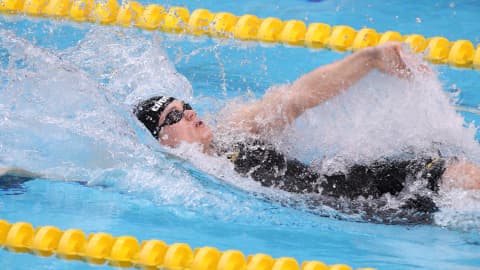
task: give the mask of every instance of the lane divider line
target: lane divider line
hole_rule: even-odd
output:
[[[121,4],[114,0],[0,0],[0,13],[9,14],[24,14],[28,16],[44,17],[119,26],[128,27],[132,26],[151,31],[158,30],[170,33],[201,35],[207,35],[211,37],[284,44],[291,46],[303,46],[317,49],[324,48],[343,52],[356,50],[390,41],[406,42],[413,53],[424,53],[424,58],[434,64],[447,64],[454,67],[480,69],[480,44],[475,45],[469,40],[450,41],[446,38],[437,36],[428,38],[417,34],[402,35],[398,32],[392,31],[381,33],[369,28],[363,28],[358,31],[349,26],[343,25],[332,26],[324,23],[311,23],[307,26],[302,20],[293,20],[283,21],[275,17],[262,18],[249,14],[239,16],[226,12],[215,13],[205,9],[197,9],[191,12],[186,7],[171,7],[167,9],[159,4],[151,4],[144,6],[134,1],[125,1]]]
[[[204,247],[192,249],[187,243],[176,243],[169,245],[160,240],[145,240],[140,243],[135,237],[129,236],[114,237],[107,233],[100,232],[87,235],[86,233],[78,229],[70,229],[63,231],[53,226],[43,226],[35,228],[31,223],[19,222],[12,224],[0,219],[0,245],[11,252],[30,253],[45,257],[55,255],[59,258],[67,260],[81,260],[93,264],[103,264],[107,262],[111,266],[127,268],[134,267],[141,268],[178,270],[182,269],[197,270],[338,270],[353,270],[350,266],[343,264],[326,265],[325,263],[317,261],[305,261],[300,265],[294,258],[288,257],[274,258],[266,254],[257,254],[246,256],[238,250],[221,251],[214,247]],[[356,270],[375,270],[371,268],[360,268]]]

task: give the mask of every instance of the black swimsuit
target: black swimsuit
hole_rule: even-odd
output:
[[[398,195],[406,187],[408,179],[414,180],[420,178],[424,180],[426,189],[435,193],[439,187],[439,181],[445,169],[445,159],[420,158],[412,160],[381,160],[368,165],[353,165],[345,172],[328,173],[323,174],[316,171],[298,160],[288,158],[283,154],[275,150],[273,146],[261,142],[257,140],[253,140],[246,143],[238,143],[227,152],[227,156],[233,163],[237,172],[243,175],[249,176],[263,185],[269,187],[275,187],[289,192],[300,193],[317,193],[334,198],[345,198],[353,200],[359,197],[378,199],[388,193],[394,196]],[[414,194],[399,208],[429,214],[438,210],[430,196]]]

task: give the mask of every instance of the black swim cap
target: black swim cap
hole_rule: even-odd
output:
[[[135,106],[133,112],[136,116],[145,126],[151,133],[157,140],[158,138],[160,129],[158,127],[159,119],[161,114],[170,103],[176,99],[172,97],[160,96],[156,96],[143,101],[142,101]]]

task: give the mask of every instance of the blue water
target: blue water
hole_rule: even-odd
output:
[[[194,247],[213,246],[222,250],[237,249],[247,254],[266,253],[275,257],[290,256],[299,260],[319,260],[329,264],[343,263],[356,267],[373,267],[379,269],[480,269],[480,222],[478,194],[459,195],[464,204],[444,209],[436,224],[417,226],[372,224],[334,211],[297,206],[288,207],[290,200],[302,202],[302,198],[263,189],[250,180],[237,177],[229,171],[216,172],[214,166],[192,163],[168,153],[156,144],[130,116],[128,100],[132,93],[142,94],[174,88],[171,93],[186,98],[207,120],[230,99],[249,94],[260,97],[269,86],[289,82],[318,66],[343,58],[345,54],[323,50],[218,40],[141,32],[79,24],[2,16],[0,39],[1,78],[0,99],[0,165],[15,165],[55,176],[55,180],[37,179],[16,185],[0,186],[0,218],[11,222],[26,221],[38,226],[53,225],[62,229],[79,228],[86,232],[107,232],[116,236],[131,235],[139,239],[161,239],[168,243],[185,242]],[[378,143],[364,141],[365,146],[349,150],[354,154],[395,149],[384,138],[398,139],[398,143],[409,142],[408,134],[430,135],[431,129],[438,140],[452,143],[475,159],[479,137],[476,129],[480,116],[474,113],[458,112],[464,118],[458,121],[452,108],[444,105],[438,91],[418,92],[419,99],[412,98],[393,103],[401,88],[382,92],[372,88],[364,93],[356,91],[343,103],[329,105],[338,110],[367,111],[374,107],[368,119],[321,114],[325,119],[308,118],[304,121],[313,134],[324,134],[320,126],[329,127],[343,144],[331,146],[328,141],[304,143],[310,137],[299,129],[298,154],[304,158],[328,144],[327,150],[349,144],[348,137],[360,142],[365,135]],[[480,26],[476,21],[480,6],[474,1],[441,1],[429,3],[416,3],[369,1],[289,1],[240,3],[233,1],[168,1],[165,5],[184,5],[190,9],[207,8],[215,12],[228,11],[238,15],[250,13],[263,17],[274,16],[281,18],[349,25],[358,28],[365,26],[382,31],[389,30],[455,39],[468,39],[479,44]],[[437,66],[443,93],[452,94],[451,104],[476,110],[480,103],[478,71]],[[28,254],[16,254],[0,250],[0,265],[2,269],[88,269],[110,269],[110,266],[93,266],[80,262],[38,257]],[[391,107],[428,104],[426,111],[404,112],[405,121],[398,115],[382,118],[382,102]],[[174,74],[169,64],[155,62],[162,54],[163,49],[176,69],[190,82],[193,90]],[[334,122],[355,123],[359,122],[364,126],[383,131],[383,136],[365,129],[354,132]],[[384,128],[386,119],[402,126],[407,132]],[[471,124],[471,129],[462,128]]]
[[[321,260],[327,263],[345,263],[356,266],[373,266],[379,269],[441,268],[446,269],[474,269],[478,264],[478,237],[474,239],[471,234],[455,232],[442,228],[427,226],[391,226],[346,222],[318,216],[258,201],[251,196],[243,199],[255,202],[238,202],[245,207],[254,207],[265,212],[247,217],[216,217],[192,209],[186,210],[180,205],[163,205],[152,201],[137,194],[127,194],[98,187],[91,187],[70,183],[36,180],[24,184],[23,194],[9,195],[2,194],[2,217],[11,220],[27,220],[34,224],[54,224],[62,229],[73,228],[80,228],[87,232],[108,232],[114,235],[133,235],[139,239],[162,239],[168,243],[185,242],[193,246],[214,246],[222,250],[233,249],[240,250],[247,254],[266,252],[276,257],[285,256],[292,256],[299,260]],[[91,269],[99,267],[76,262],[67,262],[53,258],[39,258],[31,255],[13,254],[2,251],[2,265],[9,267],[3,269],[26,269],[34,265],[39,269]]]

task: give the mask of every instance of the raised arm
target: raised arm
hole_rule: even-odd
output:
[[[308,109],[314,107],[327,100],[339,94],[343,91],[351,86],[375,68],[387,73],[394,74],[400,76],[406,76],[406,66],[402,59],[402,48],[400,43],[389,43],[375,47],[367,48],[354,53],[338,61],[318,68],[302,76],[292,84],[287,86],[283,86],[268,92],[263,98],[256,102],[240,108],[231,115],[230,122],[253,133],[260,133],[271,130],[281,129],[290,123]]]

